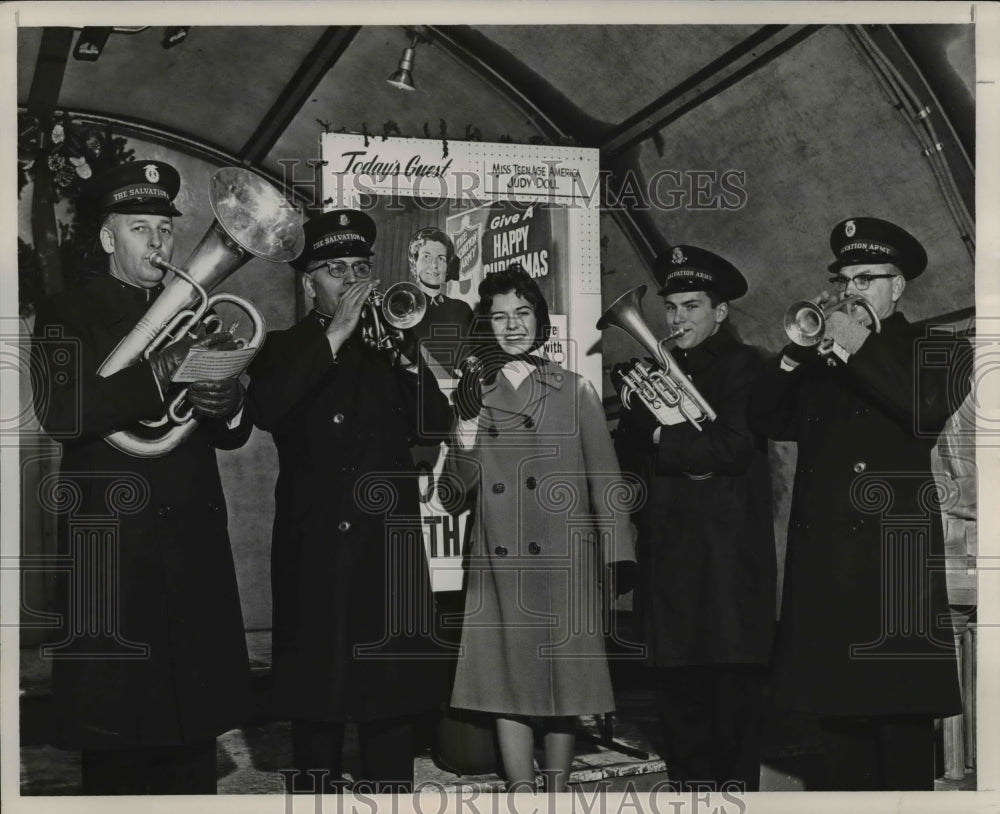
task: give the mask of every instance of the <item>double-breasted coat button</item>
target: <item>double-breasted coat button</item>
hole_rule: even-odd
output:
[[[221,507],[218,503],[214,501],[210,501],[208,505],[209,510],[215,512],[219,511]]]
[[[494,553],[498,556],[502,557],[507,556],[508,552],[507,547],[501,545],[495,548]]]
[[[505,490],[505,484],[499,482],[492,484],[492,491],[496,494],[502,494]]]
[[[166,517],[169,513],[171,511],[171,507],[167,504],[161,504],[158,509],[157,513],[159,517]]]
[[[524,426],[529,429],[533,428],[534,424],[534,420],[531,416],[527,416],[524,420]]]
[[[332,418],[332,422],[336,424],[340,424],[344,422],[345,418],[342,413],[335,413]]]
[[[533,541],[529,543],[528,550],[530,554],[535,555],[539,554],[541,550],[540,546],[537,542]]]
[[[345,532],[349,531],[351,527],[351,523],[345,520],[338,523],[337,527],[340,532]]]
[[[865,472],[867,468],[866,462],[862,461],[857,461],[853,466],[854,472],[859,474]]]
[[[529,476],[525,482],[526,487],[530,490],[534,490],[537,486],[537,479],[533,476]]]
[[[860,519],[853,522],[851,526],[852,531],[856,532],[862,530],[864,526],[864,521]]]
[[[491,437],[497,437],[499,433],[498,427],[494,426],[490,426],[487,431]]]

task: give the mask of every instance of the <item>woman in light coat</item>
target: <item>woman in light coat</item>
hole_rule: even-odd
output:
[[[451,706],[496,713],[501,756],[509,784],[534,784],[533,731],[528,717],[541,717],[545,734],[544,778],[547,790],[564,791],[573,756],[575,716],[613,711],[614,702],[604,643],[602,586],[607,594],[615,577],[634,564],[634,539],[627,515],[635,492],[622,480],[598,394],[589,381],[543,358],[540,347],[549,330],[548,307],[536,283],[517,265],[488,276],[480,286],[479,323],[489,322],[488,339],[468,363],[459,387],[459,426],[446,471],[476,494],[461,651],[455,677]]]

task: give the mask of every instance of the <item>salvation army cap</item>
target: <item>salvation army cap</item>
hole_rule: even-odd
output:
[[[368,257],[374,254],[371,247],[377,237],[377,228],[373,219],[365,213],[358,210],[342,209],[323,213],[307,221],[303,226],[305,235],[305,248],[299,257],[291,263],[292,267],[301,272],[313,261],[343,257]]]
[[[84,200],[97,210],[104,213],[149,214],[177,217],[182,215],[172,204],[180,188],[180,176],[176,169],[163,161],[153,160],[140,160],[123,164],[91,178],[83,191]]]
[[[891,222],[876,218],[856,217],[839,222],[831,232],[830,246],[837,259],[827,267],[829,271],[836,272],[847,266],[890,263],[896,265],[907,280],[917,277],[926,269],[927,255],[921,243],[907,231]]]
[[[747,281],[735,266],[717,254],[694,246],[679,245],[672,248],[670,252],[660,255],[654,263],[654,276],[663,283],[658,295],[664,295],[687,291],[715,291],[723,301],[731,301],[743,296],[748,290]]]

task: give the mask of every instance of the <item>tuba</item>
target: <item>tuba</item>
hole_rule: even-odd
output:
[[[209,198],[215,220],[187,260],[186,269],[172,265],[156,250],[149,258],[151,264],[175,275],[132,330],[105,359],[98,371],[98,376],[107,377],[147,357],[154,351],[202,328],[211,332],[219,329],[222,320],[210,311],[219,303],[227,302],[243,310],[250,318],[254,331],[250,340],[240,341],[244,347],[258,347],[264,338],[265,328],[263,317],[253,303],[239,296],[225,293],[209,296],[209,292],[253,256],[273,262],[290,262],[302,252],[305,240],[299,214],[272,185],[259,176],[243,168],[227,167],[216,172],[210,181]],[[183,410],[186,388],[170,402],[160,419],[141,423],[156,428],[172,425],[157,438],[146,438],[125,430],[109,433],[104,439],[113,447],[134,457],[149,458],[162,456],[178,446],[197,426],[191,409]]]
[[[805,347],[819,345],[825,338],[827,320],[832,313],[842,310],[849,311],[859,307],[866,311],[871,321],[871,330],[875,333],[880,333],[881,323],[872,306],[860,295],[850,295],[823,307],[810,300],[804,300],[793,303],[786,311],[783,318],[783,327],[790,340],[795,344]]]
[[[414,283],[407,281],[402,281],[393,285],[386,290],[376,289],[371,292],[363,307],[361,318],[362,337],[365,343],[376,350],[383,350],[392,354],[394,358],[399,356],[399,344],[402,338],[402,331],[413,327],[422,320],[427,309],[427,298],[423,291]]]
[[[622,295],[605,311],[595,326],[601,330],[613,325],[623,330],[639,343],[655,360],[654,366],[640,361],[622,375],[621,401],[624,407],[631,410],[631,398],[634,392],[661,424],[667,424],[667,410],[675,407],[700,432],[702,422],[715,420],[716,414],[691,381],[677,366],[669,352],[668,343],[679,334],[675,334],[658,341],[646,323],[641,308],[641,300],[647,289],[647,285],[640,285]]]

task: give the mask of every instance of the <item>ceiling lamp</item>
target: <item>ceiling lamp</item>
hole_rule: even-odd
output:
[[[96,62],[101,55],[111,34],[115,33],[132,35],[146,30],[149,26],[120,27],[83,27],[74,47],[73,54],[76,60]]]
[[[180,44],[187,38],[190,26],[176,26],[166,28],[160,45],[165,49],[170,49]]]
[[[411,42],[403,51],[396,70],[386,79],[389,84],[401,90],[411,91],[415,90],[412,77],[415,49],[418,43],[427,41],[417,29],[408,29],[407,33],[411,38]]]
[[[73,53],[75,59],[93,62],[97,61],[104,49],[112,30],[110,27],[84,27],[77,39]]]

